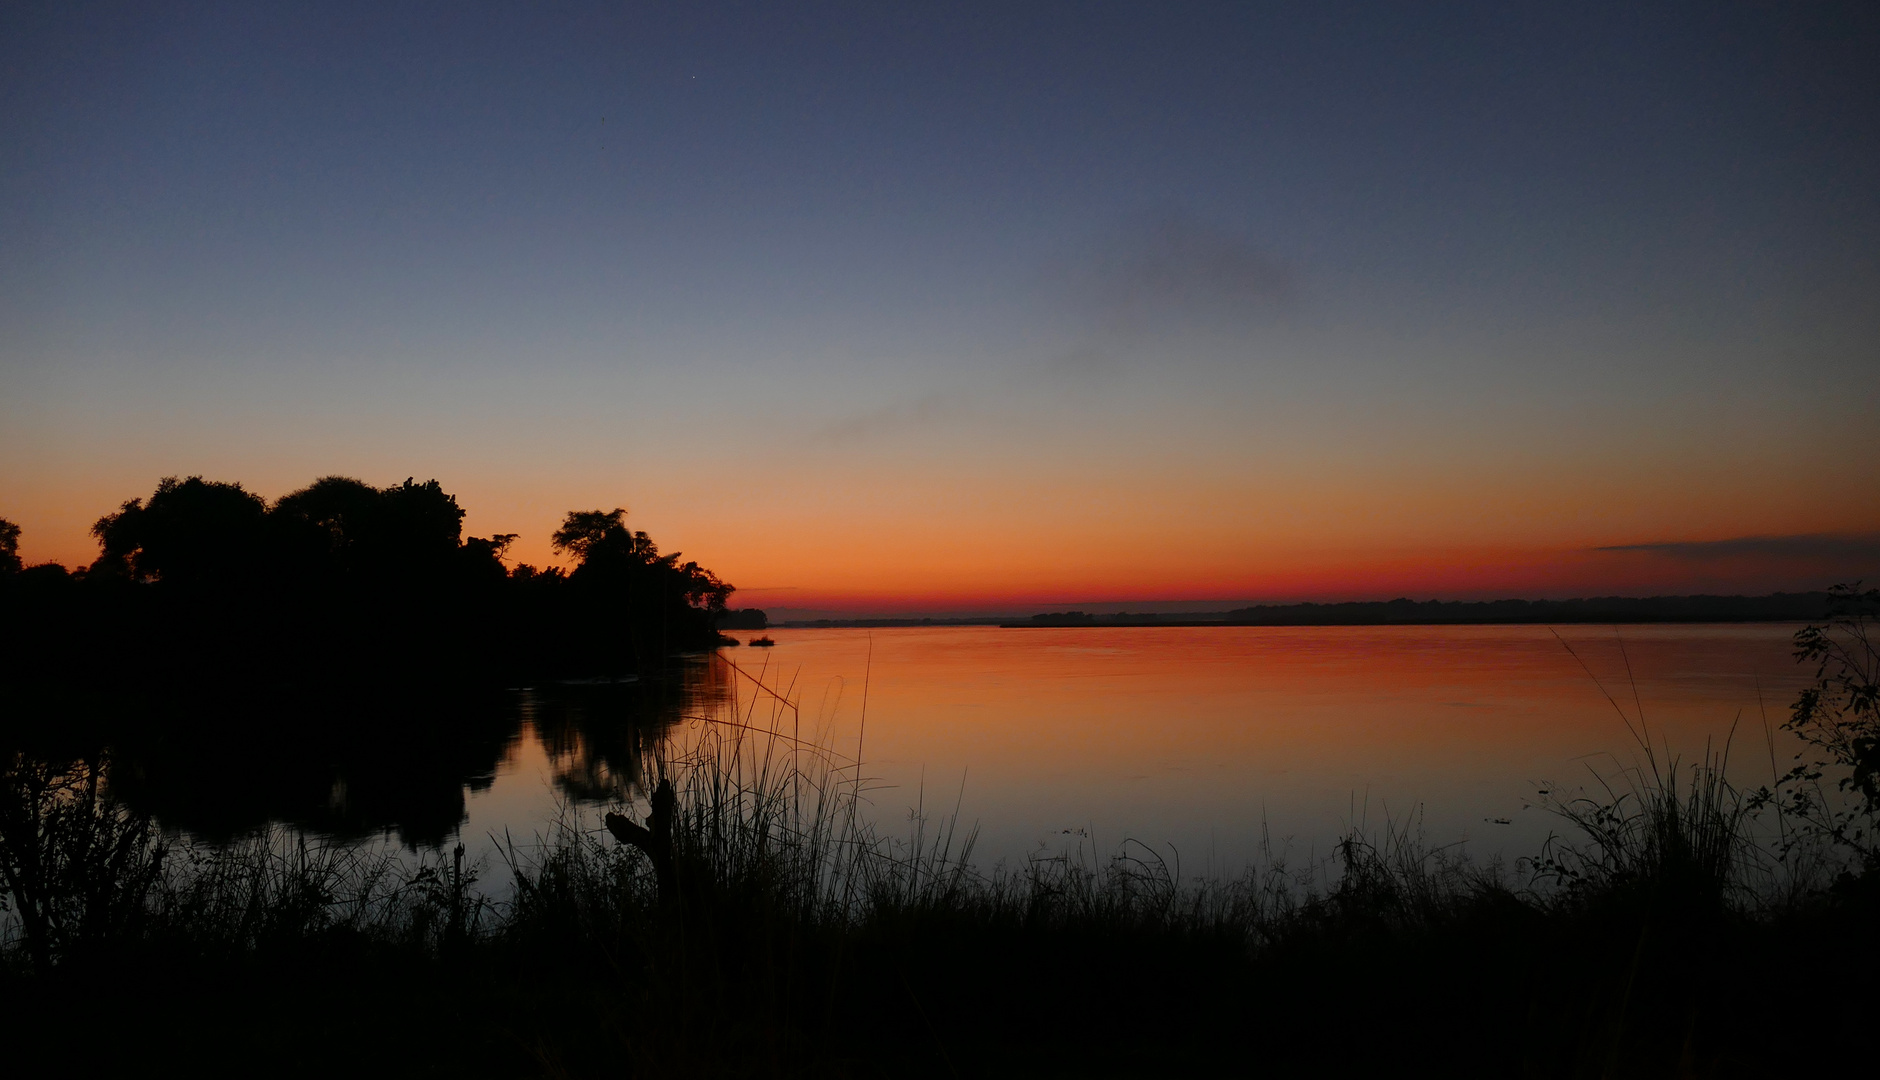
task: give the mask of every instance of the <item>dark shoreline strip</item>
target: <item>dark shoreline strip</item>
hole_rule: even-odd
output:
[[[1487,625],[1766,623],[1805,623],[1826,619],[1833,605],[1828,592],[1780,593],[1756,597],[1695,595],[1639,598],[1607,597],[1565,600],[1421,601],[1406,599],[1326,604],[1259,605],[1227,611],[1170,616],[1122,611],[1100,614],[1081,611],[1052,612],[1029,617],[825,619],[785,621],[781,626],[797,628],[878,628],[944,626],[996,626],[1004,628],[1278,626]]]

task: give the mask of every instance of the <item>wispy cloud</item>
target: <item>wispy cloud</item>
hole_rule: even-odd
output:
[[[926,395],[907,401],[891,403],[836,419],[821,426],[814,432],[814,438],[823,442],[846,443],[871,440],[934,424],[964,414],[965,405],[954,397],[936,393]]]
[[[1295,288],[1292,272],[1244,235],[1185,215],[1168,215],[1127,227],[1096,248],[1081,273],[1087,293],[1113,327],[1134,329],[1163,317],[1244,317],[1268,312],[1291,299]]]
[[[1603,552],[1640,552],[1687,562],[1705,562],[1745,558],[1822,561],[1840,561],[1880,566],[1880,533],[1834,534],[1803,534],[1745,537],[1704,541],[1665,541],[1598,547],[1592,550]]]
[[[1293,271],[1246,234],[1190,214],[1174,213],[1119,224],[1058,262],[1050,274],[1071,321],[1069,338],[1043,364],[1042,373],[1050,377],[1103,381],[1146,369],[1168,374],[1171,364],[1184,368],[1206,368],[1225,362],[1234,367],[1246,360],[1248,333],[1271,322],[1288,308],[1297,290]]]

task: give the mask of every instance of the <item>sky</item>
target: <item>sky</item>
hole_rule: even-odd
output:
[[[796,613],[955,613],[1096,603],[1754,592],[1818,587],[1880,569],[1880,11],[1872,5],[1411,4],[376,4],[5,4],[0,16],[0,515],[20,524],[26,560],[91,561],[90,523],[170,475],[237,481],[272,500],[329,473],[385,484],[436,477],[466,508],[469,533],[517,533],[516,560],[555,563],[547,537],[567,510],[625,506],[634,525],[740,586],[734,603]]]

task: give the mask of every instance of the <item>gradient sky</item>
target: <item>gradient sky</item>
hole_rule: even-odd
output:
[[[22,524],[28,560],[90,561],[90,521],[170,474],[237,480],[271,499],[331,472],[382,484],[435,476],[467,506],[472,533],[520,532],[516,554],[539,564],[564,510],[626,505],[635,524],[741,586],[738,602],[779,609],[938,612],[1103,600],[1521,596],[1807,588],[1880,567],[1880,9],[1872,5],[1212,5],[427,5],[5,5],[0,21],[0,514]]]

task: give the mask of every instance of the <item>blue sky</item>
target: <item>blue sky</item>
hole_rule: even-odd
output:
[[[1880,531],[1875,416],[1880,319],[1880,20],[1865,6],[1607,5],[778,5],[328,5],[11,5],[0,21],[0,512],[23,524],[28,557],[85,560],[89,520],[168,474],[208,473],[276,496],[332,471],[381,482],[434,474],[469,505],[473,530],[523,532],[518,550],[539,562],[562,510],[614,504],[743,585],[805,591],[828,605],[971,595],[1272,595],[1782,583],[1827,569],[1764,562],[1699,582],[1684,562],[1602,563],[1596,548],[1798,535],[1863,538]],[[1150,539],[1181,572],[1145,569],[1130,534]]]

